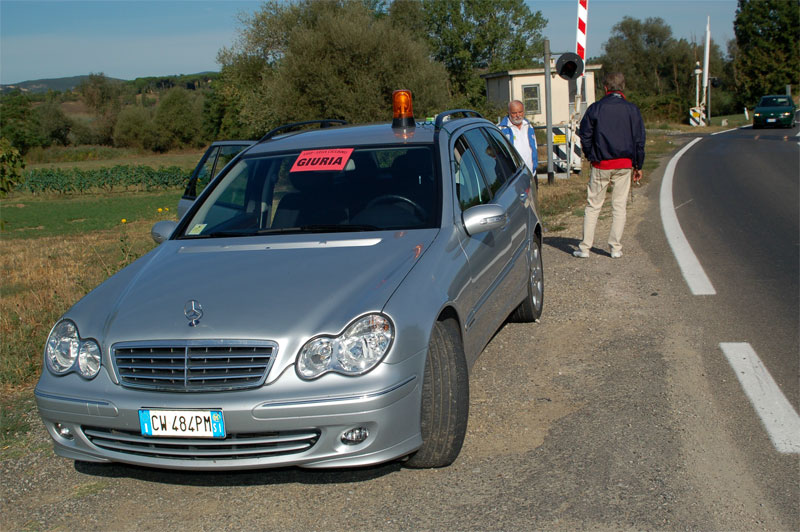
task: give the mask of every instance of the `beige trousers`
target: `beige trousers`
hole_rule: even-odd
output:
[[[631,183],[632,169],[601,170],[593,167],[587,189],[587,205],[585,211],[583,230],[583,238],[579,246],[581,251],[588,253],[593,244],[596,225],[600,212],[605,200],[606,192],[609,184],[613,185],[612,198],[612,222],[608,242],[612,252],[622,250],[621,241],[626,219],[626,205]]]

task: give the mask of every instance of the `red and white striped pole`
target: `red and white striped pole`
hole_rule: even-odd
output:
[[[588,12],[588,0],[578,0],[578,15],[577,24],[576,47],[576,52],[585,63],[586,58],[585,55]]]
[[[582,167],[582,151],[579,145],[580,142],[576,134],[577,122],[577,118],[581,116],[582,107],[585,110],[586,102],[586,91],[585,86],[587,31],[588,11],[588,4],[589,0],[578,0],[577,19],[576,46],[576,53],[580,58],[584,65],[582,74],[576,81],[576,94],[573,109],[573,113],[570,122],[570,140],[569,145],[570,161],[569,166],[580,171]]]

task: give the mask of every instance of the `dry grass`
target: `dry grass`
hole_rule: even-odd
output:
[[[71,236],[47,237],[31,239],[0,241],[0,333],[0,380],[5,394],[11,388],[28,384],[40,373],[43,346],[50,329],[57,319],[75,302],[105,279],[152,248],[154,244],[149,236],[150,220],[120,226],[112,230],[98,231]]]

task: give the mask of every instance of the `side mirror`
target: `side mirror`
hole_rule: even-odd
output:
[[[473,206],[462,213],[462,219],[467,233],[471,236],[484,232],[490,231],[504,227],[508,221],[508,215],[502,206],[495,204]]]
[[[151,230],[151,236],[156,243],[160,244],[169,238],[177,227],[177,222],[170,220],[164,220],[156,223]]]

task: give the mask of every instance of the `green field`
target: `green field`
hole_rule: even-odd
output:
[[[5,223],[0,235],[4,239],[32,238],[46,236],[69,235],[112,228],[121,224],[123,219],[128,223],[162,217],[166,219],[174,218],[182,191],[161,191],[163,192],[98,195],[82,195],[44,198],[18,195],[0,202],[0,218]]]

